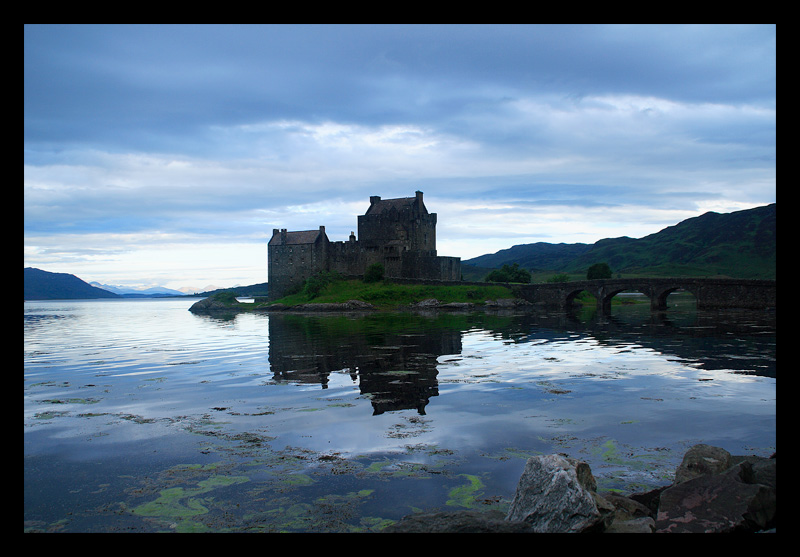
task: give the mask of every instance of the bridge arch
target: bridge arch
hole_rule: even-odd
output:
[[[583,286],[565,290],[564,303],[564,308],[569,308],[573,307],[575,300],[582,292],[586,291],[592,294],[595,294],[590,290]]]
[[[623,292],[637,292],[642,294],[648,298],[650,302],[651,308],[653,308],[654,299],[652,289],[649,285],[626,285],[628,286],[612,288],[602,292],[598,297],[597,303],[599,308],[601,308],[606,313],[610,312],[613,298],[617,295]]]
[[[656,289],[654,298],[651,301],[651,309],[662,311],[667,309],[667,299],[669,295],[679,290],[683,290],[692,294],[696,301],[698,297],[695,289],[689,286],[685,283],[678,284],[672,285]]]

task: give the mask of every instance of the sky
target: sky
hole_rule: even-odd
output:
[[[267,281],[267,244],[273,229],[312,230],[324,225],[330,241],[345,241],[375,194],[385,198],[410,197],[422,190],[427,209],[438,214],[437,254],[467,259],[526,243],[588,243],[619,236],[640,238],[709,211],[729,212],[776,203],[776,25],[25,25],[24,34],[24,266],[75,275],[88,282],[143,288],[156,285],[171,288],[248,285]]]

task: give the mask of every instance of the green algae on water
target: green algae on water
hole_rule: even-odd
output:
[[[151,517],[168,518],[185,518],[208,513],[208,508],[204,506],[200,500],[190,496],[186,489],[180,487],[163,489],[157,499],[134,508],[131,512],[138,515]],[[186,499],[185,503],[181,502]]]
[[[178,519],[186,518],[209,513],[208,508],[204,505],[207,503],[206,499],[197,497],[215,489],[250,481],[247,476],[227,476],[215,475],[199,482],[197,488],[172,487],[161,490],[158,498],[138,506],[131,510],[133,514],[150,517]]]
[[[474,508],[477,504],[477,496],[481,494],[480,490],[485,486],[478,476],[467,474],[461,474],[458,476],[466,477],[468,484],[456,487],[450,490],[449,497],[446,504],[449,506],[457,506],[469,508]]]

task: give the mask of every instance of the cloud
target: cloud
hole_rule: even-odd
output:
[[[520,26],[254,25],[234,26],[152,25],[72,26],[25,26],[25,122],[27,139],[59,138],[144,147],[148,142],[160,146],[174,136],[192,139],[203,127],[289,119],[373,124],[380,123],[428,124],[468,113],[507,98],[534,93],[573,98],[589,95],[631,95],[673,99],[684,102],[774,103],[775,26],[618,26],[524,25]]]

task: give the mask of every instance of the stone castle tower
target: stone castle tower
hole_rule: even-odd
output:
[[[268,278],[270,299],[277,299],[299,288],[306,279],[322,271],[333,271],[345,276],[363,276],[365,269],[374,263],[384,264],[386,278],[398,278],[440,280],[461,280],[460,258],[437,256],[435,230],[437,219],[436,213],[429,213],[424,205],[422,192],[417,191],[415,197],[382,200],[379,196],[370,196],[370,206],[364,215],[358,216],[358,240],[352,231],[348,241],[332,242],[327,238],[324,225],[317,230],[291,232],[284,229],[273,229],[273,235],[268,244]]]

